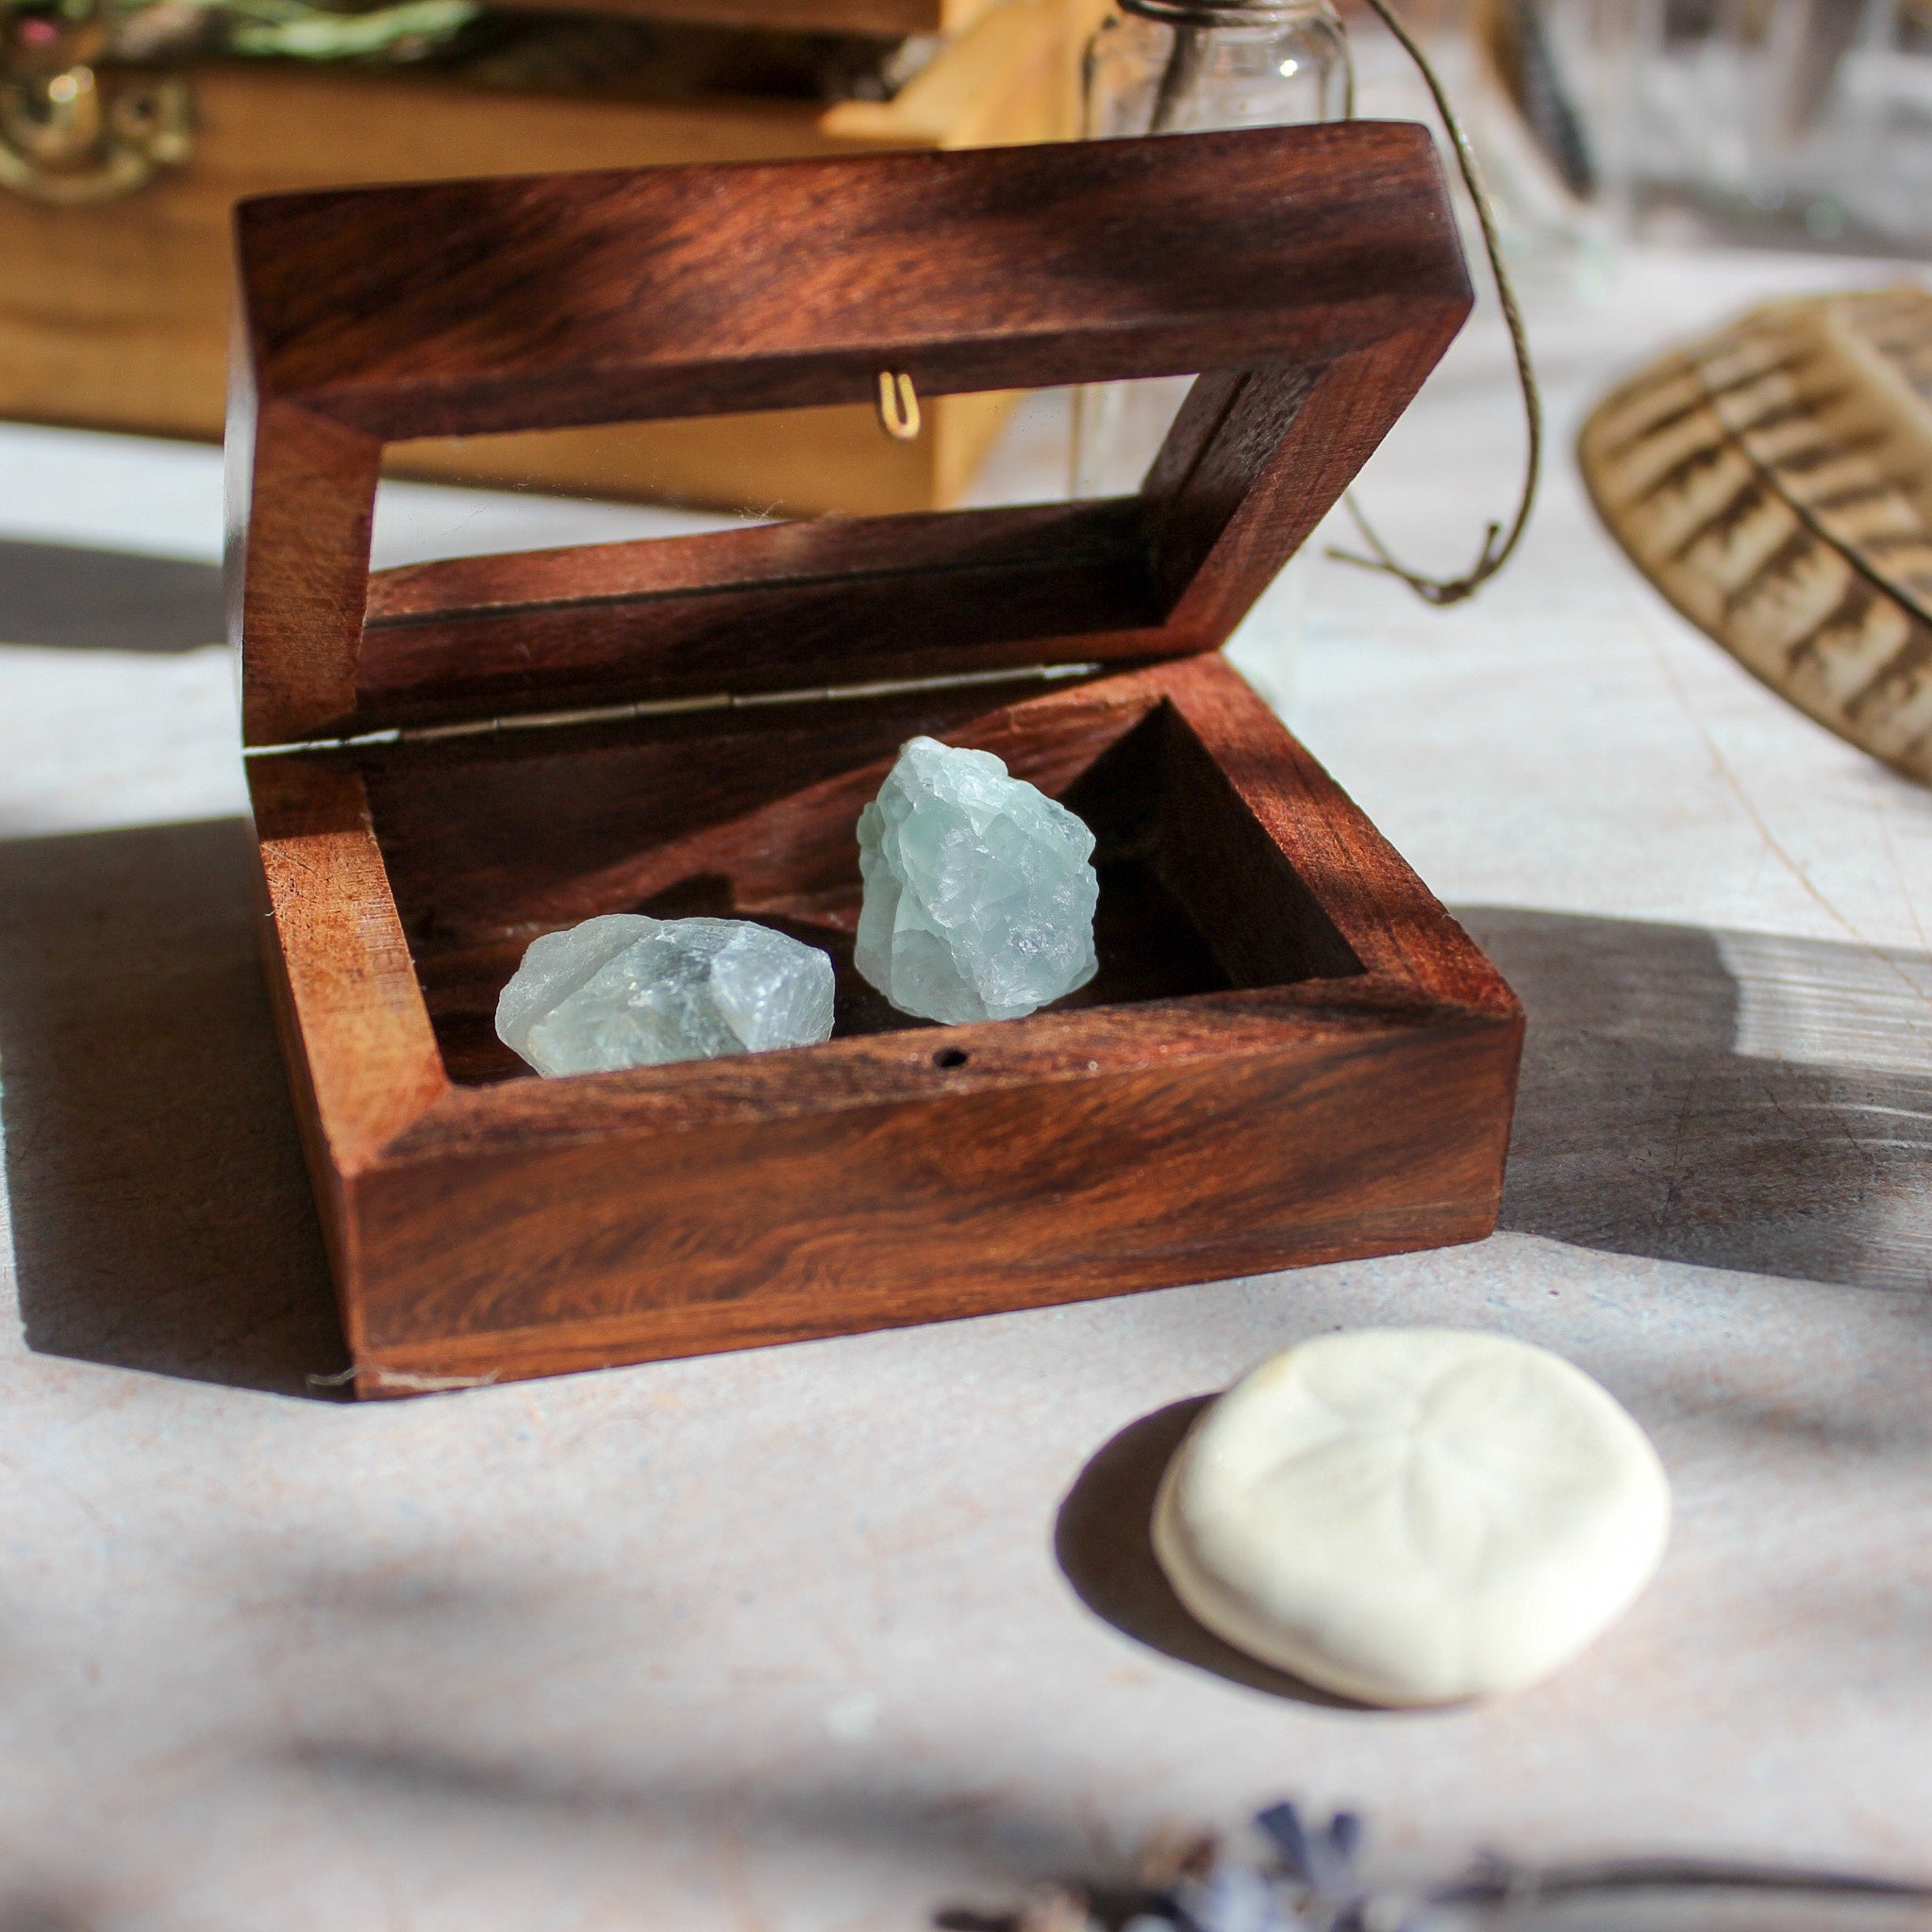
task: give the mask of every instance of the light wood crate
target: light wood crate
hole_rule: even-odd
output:
[[[236,63],[194,70],[195,151],[190,162],[123,201],[90,207],[51,208],[0,192],[0,417],[210,440],[223,433],[231,301],[230,208],[243,195],[372,183],[691,161],[754,160],[882,150],[993,146],[1069,137],[1074,131],[1079,52],[1099,10],[1093,0],[1000,0],[956,38],[890,102],[832,105],[724,95],[669,104],[486,92],[437,78]],[[990,394],[934,397],[916,442],[889,441],[867,408],[839,408],[408,444],[391,453],[391,473],[622,499],[679,501],[741,511],[885,513],[946,507],[958,501],[1011,399]]]

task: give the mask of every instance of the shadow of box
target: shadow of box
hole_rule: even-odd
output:
[[[1522,1024],[1507,987],[1382,840],[1216,651],[1399,412],[1467,311],[1468,290],[1433,151],[1419,129],[1360,125],[1060,148],[291,197],[242,212],[250,339],[242,636],[249,763],[270,905],[269,960],[360,1393],[388,1393],[956,1316],[1477,1238],[1494,1224]],[[1206,367],[1138,498],[936,516],[858,519],[367,573],[367,516],[385,439],[617,416],[854,400],[882,367],[908,367],[922,391],[1171,373]],[[1085,818],[1098,836],[1100,974],[1080,995],[1026,1020],[935,1030],[893,1014],[850,970],[859,892],[854,824],[904,739],[920,732],[988,750]],[[840,969],[836,1035],[820,1048],[553,1081],[532,1078],[492,1037],[495,998],[532,937],[604,911],[752,915],[827,948]],[[784,287],[738,272],[729,238],[750,226],[793,238]],[[643,276],[664,302],[599,305],[593,291]],[[560,320],[551,291],[566,260],[579,300]]]

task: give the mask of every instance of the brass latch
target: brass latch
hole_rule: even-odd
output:
[[[158,169],[187,161],[192,145],[190,99],[186,80],[177,75],[98,70],[95,64],[107,43],[107,30],[92,8],[78,17],[63,12],[10,9],[0,0],[0,186],[37,201],[60,207],[99,203],[129,194],[147,185]]]

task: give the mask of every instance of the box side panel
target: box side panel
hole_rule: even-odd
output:
[[[258,925],[258,945],[280,1051],[289,1080],[291,1099],[345,1335],[352,1357],[358,1357],[362,1346],[359,1299],[351,1287],[357,1278],[357,1253],[343,1185],[331,1158],[302,1035],[287,958],[283,952],[265,872],[258,872],[258,900],[262,915]]]
[[[1357,1035],[1296,1041],[1291,1022],[1274,1051],[682,1134],[625,1136],[377,1167],[354,1203],[365,1295],[359,1352],[365,1393],[545,1373],[934,1320],[1479,1239],[1495,1224],[1521,1023],[1463,1016],[1441,1021],[1377,1021]]]
[[[1175,878],[1208,876],[1221,885],[1241,877],[1247,890],[1222,892],[1225,918],[1249,924],[1251,938],[1278,952],[1265,929],[1294,899],[1276,875],[1256,862],[1264,844],[1318,904],[1351,955],[1371,973],[1407,987],[1421,999],[1520,1021],[1521,1007],[1501,975],[1374,824],[1218,653],[1172,667],[1165,679],[1171,701],[1188,728],[1170,737],[1171,780],[1196,803],[1176,825]]]
[[[270,940],[292,1029],[286,1037],[305,1113],[313,1119],[328,1169],[341,1186],[368,1165],[384,1144],[423,1114],[448,1087],[373,833],[362,782],[356,774],[293,757],[253,761],[249,775],[273,927]]]
[[[882,367],[907,375],[924,395],[1264,364],[1324,364],[1388,338],[1438,331],[1467,310],[1468,286],[1440,165],[1425,130],[1402,123],[1348,123],[1130,141],[791,161],[775,165],[578,173],[255,199],[237,210],[238,257],[261,389],[391,441],[874,401]],[[1378,389],[1374,402],[1392,417],[1396,396]],[[777,256],[758,244],[779,232],[787,244]],[[1216,467],[1237,488],[1245,466]]]

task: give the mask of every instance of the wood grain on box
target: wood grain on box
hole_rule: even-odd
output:
[[[245,308],[235,410],[235,600],[250,742],[295,747],[250,758],[273,922],[264,928],[362,1393],[382,1393],[958,1315],[1479,1237],[1494,1222],[1522,1022],[1509,991],[1392,851],[1215,651],[1398,414],[1466,313],[1470,295],[1432,148],[1422,129],[1360,125],[1152,142],[372,192],[253,205],[239,219]],[[408,432],[856,398],[878,367],[911,369],[923,390],[1208,369],[1138,498],[931,517],[843,520],[367,574],[367,525],[382,440]],[[1071,1000],[1024,1021],[939,1030],[894,1013],[851,970],[859,892],[854,824],[902,740],[917,731],[987,748],[1082,815],[1097,834],[1099,975]],[[531,938],[596,912],[751,915],[826,948],[839,974],[834,1040],[803,1051],[541,1082],[493,1039],[494,999]],[[1039,666],[1091,667],[1053,685]]]

